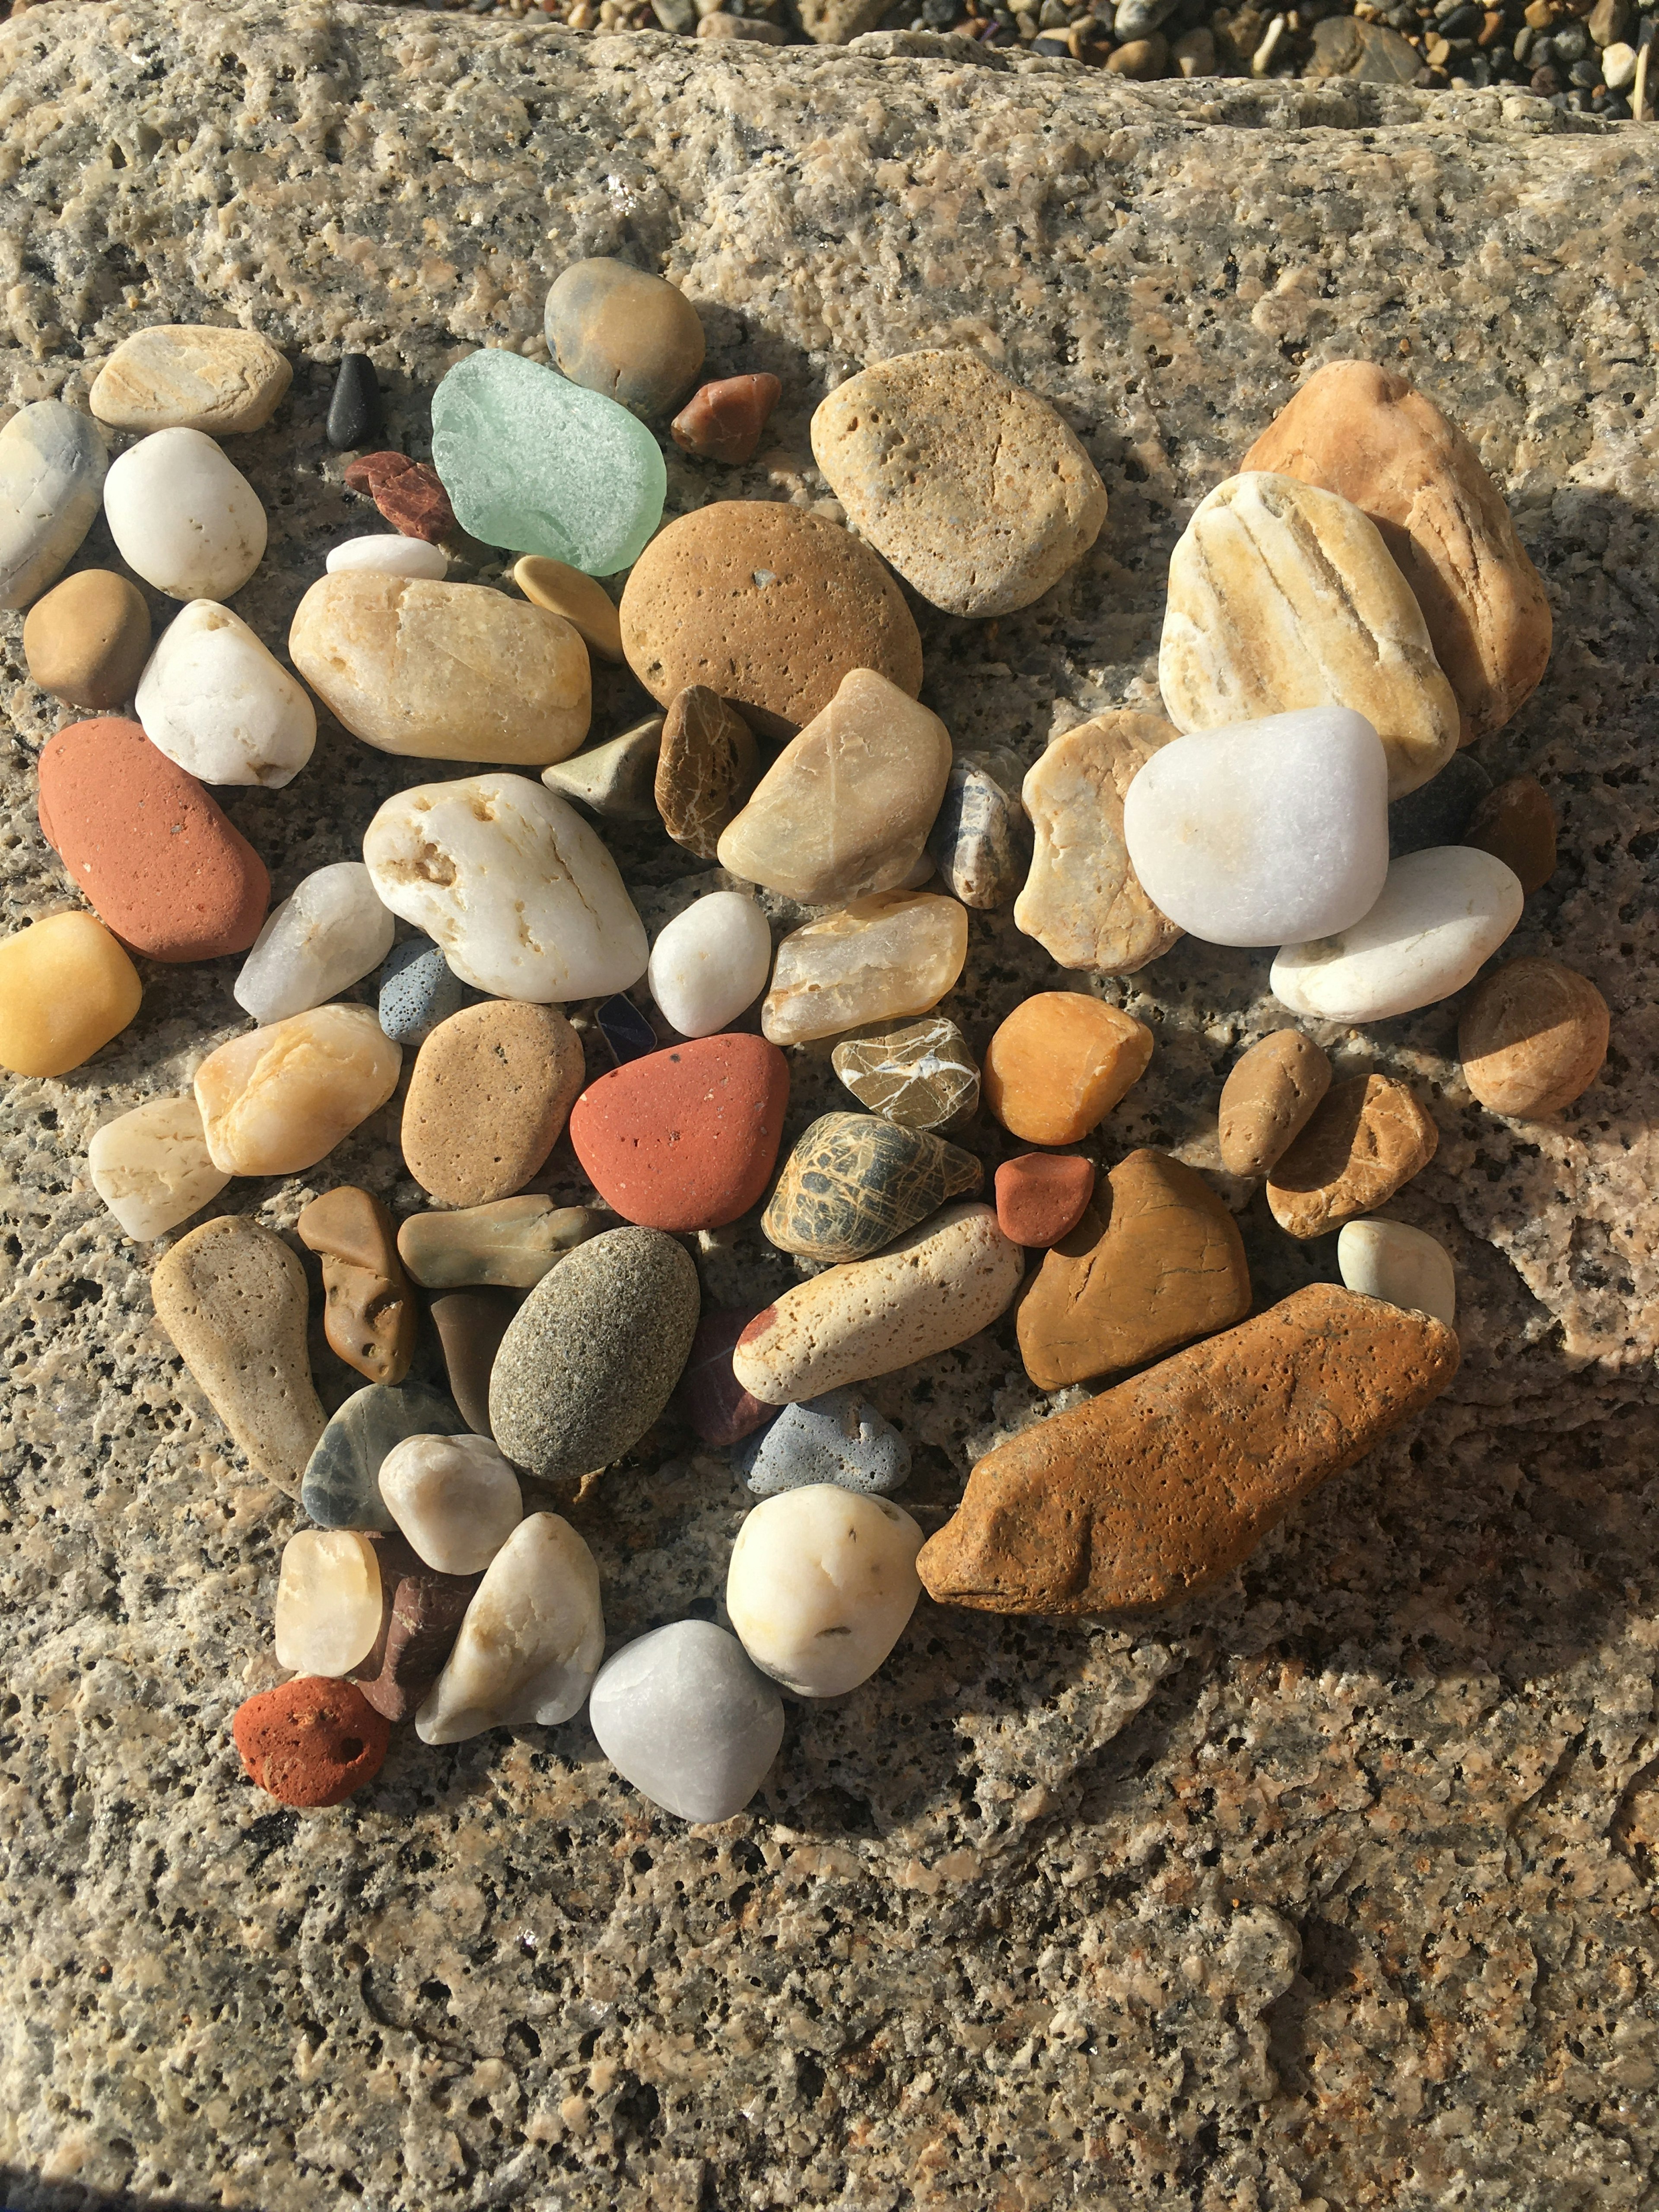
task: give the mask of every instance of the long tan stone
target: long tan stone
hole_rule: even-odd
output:
[[[180,426],[217,436],[253,431],[267,422],[289,387],[293,372],[288,359],[260,333],[236,327],[161,325],[138,331],[118,344],[93,382],[88,401],[93,416],[116,428],[143,434]]]
[[[1104,974],[1133,973],[1172,947],[1182,933],[1156,908],[1139,884],[1123,838],[1123,800],[1130,782],[1155,750],[1181,733],[1163,715],[1129,709],[1113,709],[1056,738],[1024,777],[1022,795],[1035,830],[1035,849],[1027,880],[1013,908],[1017,927],[1039,941],[1063,969]]]

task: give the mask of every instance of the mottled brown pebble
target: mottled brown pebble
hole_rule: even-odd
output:
[[[1223,1166],[1231,1173],[1248,1176],[1267,1174],[1303,1129],[1329,1088],[1333,1073],[1328,1057],[1314,1042],[1298,1030],[1288,1029],[1273,1032],[1248,1049],[1231,1072],[1222,1089],[1219,1109],[1219,1147]]]
[[[1609,1038],[1609,1012],[1604,998],[1588,977],[1554,960],[1528,956],[1509,963],[1482,980],[1462,1013],[1457,1040],[1465,1077],[1474,1096],[1492,1111],[1517,1117],[1558,1110],[1576,1100],[1595,1079],[1605,1062]]]
[[[418,1312],[412,1290],[399,1259],[391,1215],[379,1198],[359,1188],[343,1185],[310,1202],[299,1214],[295,1228],[304,1243],[321,1258],[325,1298],[325,1334],[336,1355],[374,1382],[393,1386],[404,1381],[412,1359],[418,1332]]]
[[[1524,775],[1503,781],[1480,798],[1461,842],[1492,854],[1513,870],[1527,896],[1542,888],[1554,871],[1557,860],[1557,831],[1554,811],[1545,788],[1534,777]]]
[[[741,808],[758,777],[758,759],[753,734],[743,719],[714,690],[699,684],[676,695],[664,720],[654,783],[656,805],[669,837],[699,858],[715,860],[720,835]]]

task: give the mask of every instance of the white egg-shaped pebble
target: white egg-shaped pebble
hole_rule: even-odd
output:
[[[1524,896],[1519,879],[1504,862],[1480,848],[1459,845],[1426,848],[1402,856],[1390,865],[1382,895],[1364,918],[1344,931],[1281,948],[1271,969],[1271,988],[1283,1004],[1304,1017],[1354,1023],[1383,1019],[1437,1003],[1462,988],[1511,933],[1521,917]]]
[[[330,574],[347,570],[367,570],[434,581],[443,580],[447,572],[447,558],[441,546],[396,532],[377,532],[351,538],[331,549],[326,556],[325,568]]]
[[[854,1688],[879,1668],[907,1624],[921,1590],[915,1563],[923,1540],[922,1531],[907,1513],[884,1499],[848,1492],[836,1485],[816,1485],[786,1492],[766,1500],[748,1515],[738,1534],[729,1565],[726,1601],[731,1624],[755,1665],[801,1696],[829,1697]]]
[[[185,607],[164,631],[140,678],[135,698],[138,719],[151,743],[187,772],[210,784],[283,787],[307,763],[315,744],[316,718],[309,696],[239,617],[211,599],[198,599]]]
[[[1364,1218],[1346,1223],[1338,1237],[1337,1262],[1343,1283],[1349,1290],[1378,1298],[1404,1310],[1425,1313],[1450,1327],[1455,1326],[1456,1302],[1455,1267],[1449,1255],[1435,1237],[1409,1225],[1376,1218]]]
[[[493,1443],[478,1436],[420,1434],[398,1443],[381,1463],[377,1475],[381,1497],[398,1528],[424,1564],[439,1572],[465,1576],[483,1571],[497,1554],[524,1516],[518,1473]]]
[[[181,600],[228,599],[247,581],[264,556],[267,538],[266,514],[252,488],[211,437],[196,429],[172,427],[143,438],[112,463],[104,483],[104,510],[118,550],[131,568],[155,588]]]
[[[651,995],[665,1018],[682,1036],[709,1036],[722,1030],[764,990],[771,967],[772,939],[767,919],[753,898],[735,891],[714,891],[697,900],[663,927],[652,949],[647,975]]]

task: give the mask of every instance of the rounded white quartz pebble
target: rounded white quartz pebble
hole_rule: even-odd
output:
[[[528,1723],[553,1725],[571,1718],[586,1699],[604,1652],[605,1634],[598,1568],[584,1540],[562,1517],[541,1511],[521,1521],[490,1562],[464,1617],[459,1634],[443,1671],[415,1717],[417,1734],[428,1745],[459,1741],[488,1729]]]
[[[151,743],[186,771],[209,784],[283,787],[307,763],[314,747],[317,720],[309,696],[240,617],[212,599],[198,599],[185,608],[161,635],[139,680],[135,700],[138,719]]]
[[[747,1516],[735,1540],[728,1571],[725,1603],[733,1628],[755,1665],[801,1696],[826,1697],[853,1689],[879,1668],[909,1619],[921,1589],[915,1565],[924,1535],[911,1516],[886,1500],[826,1484],[805,1486],[768,1498]]]
[[[325,562],[326,573],[335,574],[348,570],[366,570],[434,581],[443,581],[447,571],[447,557],[441,546],[392,532],[368,534],[349,539],[329,550]]]
[[[647,965],[645,930],[607,848],[568,802],[524,776],[501,771],[404,790],[380,806],[364,835],[363,856],[383,902],[437,943],[459,980],[495,996],[545,1003],[613,994],[637,981]]]
[[[698,1037],[720,1031],[765,989],[771,966],[772,944],[769,926],[756,901],[741,892],[715,891],[697,900],[663,927],[651,952],[647,977],[651,995],[669,1024],[684,1037]]]
[[[150,1100],[100,1127],[88,1145],[88,1164],[94,1187],[127,1236],[143,1241],[154,1239],[187,1218],[225,1188],[231,1176],[214,1164],[209,1152],[199,1106],[192,1093]]]
[[[488,1566],[523,1518],[522,1498],[517,1471],[492,1442],[475,1435],[412,1435],[394,1447],[381,1463],[377,1476],[380,1494],[397,1526],[423,1563],[438,1572],[457,1575],[476,1574]]]
[[[267,534],[266,514],[252,488],[211,437],[198,430],[172,427],[143,438],[112,462],[104,483],[105,513],[116,547],[130,567],[154,587],[181,600],[228,599],[247,581],[264,554]]]
[[[1503,861],[1478,848],[1461,845],[1425,848],[1396,859],[1389,869],[1382,893],[1363,919],[1340,933],[1282,947],[1271,969],[1270,988],[1284,1005],[1304,1017],[1364,1023],[1401,1014],[1438,1002],[1460,989],[1512,932],[1522,914],[1524,896],[1518,878]]]
[[[341,993],[383,961],[391,950],[396,928],[393,916],[379,898],[368,870],[361,862],[339,862],[313,872],[268,916],[233,986],[234,999],[262,1025],[312,1009]]]
[[[688,1821],[726,1820],[749,1803],[776,1756],[784,1730],[784,1707],[775,1685],[756,1669],[736,1638],[714,1623],[691,1620],[672,1624],[636,1639],[605,1662],[591,1691],[588,1720],[600,1747],[615,1769],[651,1802]]]
[[[1377,1298],[1401,1308],[1426,1314],[1451,1328],[1455,1319],[1455,1275],[1451,1256],[1434,1237],[1416,1228],[1382,1218],[1368,1218],[1349,1221],[1340,1232],[1337,1248],[1338,1267],[1344,1285],[1352,1291]]]
[[[1282,714],[1176,738],[1153,754],[1131,781],[1123,805],[1124,843],[1145,893],[1168,919],[1200,940],[1251,947],[1326,935],[1360,920],[1383,886],[1389,860],[1387,753],[1366,718],[1343,708],[1321,708]]]
[[[383,1610],[382,1581],[375,1550],[362,1534],[349,1530],[305,1530],[289,1539],[282,1555],[274,1616],[275,1653],[280,1665],[301,1674],[337,1678],[344,1675],[369,1655],[380,1635]]]

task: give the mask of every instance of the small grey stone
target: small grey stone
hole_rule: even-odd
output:
[[[1465,751],[1455,752],[1428,782],[1393,802],[1388,808],[1390,860],[1419,850],[1461,842],[1479,801],[1492,788],[1489,775]]]
[[[902,1486],[910,1471],[911,1454],[904,1438],[870,1403],[850,1387],[828,1392],[817,1399],[787,1405],[773,1424],[738,1447],[732,1459],[753,1494],[763,1498],[807,1486],[829,1483],[854,1492],[886,1496]]]
[[[1114,19],[1114,33],[1119,42],[1146,38],[1163,25],[1181,3],[1181,0],[1118,0]]]
[[[377,1015],[384,1034],[395,1042],[419,1045],[439,1025],[471,1000],[475,994],[453,974],[440,948],[423,937],[395,946],[381,968]]]
[[[1019,797],[1020,768],[1013,755],[1000,750],[958,754],[951,768],[944,799],[926,845],[950,891],[969,908],[986,911],[1010,904],[1024,884],[1033,852],[1032,828]]]
[[[103,436],[91,417],[58,400],[42,400],[23,406],[0,430],[0,609],[24,609],[54,581],[78,550],[98,511],[109,458]]]
[[[593,1683],[587,1715],[595,1736],[611,1765],[650,1801],[681,1818],[701,1822],[726,1820],[749,1803],[776,1756],[784,1730],[784,1708],[776,1687],[754,1667],[734,1635],[713,1623],[684,1620],[635,1639],[605,1662]]]
[[[653,10],[659,25],[667,32],[688,36],[696,33],[698,15],[692,0],[652,0]]]
[[[658,816],[654,784],[664,726],[662,716],[646,720],[615,738],[577,753],[541,772],[544,785],[562,798],[573,800],[603,818],[623,821],[657,821]]]
[[[331,1418],[307,1465],[301,1487],[301,1504],[311,1519],[323,1528],[391,1532],[397,1525],[381,1498],[378,1482],[379,1468],[392,1448],[411,1436],[428,1434],[448,1436],[465,1434],[467,1426],[452,1401],[441,1392],[417,1382],[398,1386],[374,1384],[355,1392]]]

